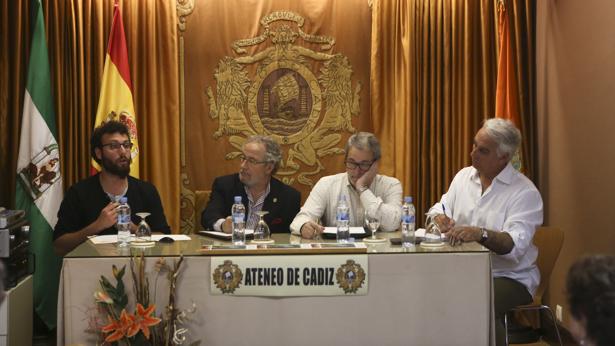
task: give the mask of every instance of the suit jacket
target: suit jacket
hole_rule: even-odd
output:
[[[301,197],[300,192],[293,188],[272,177],[270,181],[270,192],[265,199],[262,210],[270,212],[264,218],[272,233],[286,233],[290,231],[290,224],[300,209]],[[234,203],[234,196],[242,196],[243,203],[246,207],[246,219],[249,213],[248,198],[243,183],[240,181],[238,173],[215,178],[213,183],[209,202],[203,211],[201,221],[204,228],[208,230],[213,230],[213,226],[216,221],[222,218],[223,219],[231,215],[231,208]]]

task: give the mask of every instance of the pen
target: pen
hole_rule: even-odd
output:
[[[444,216],[447,217],[446,212],[445,206],[444,203],[441,203],[443,211]]]

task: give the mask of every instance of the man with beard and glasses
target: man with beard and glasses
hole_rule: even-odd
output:
[[[253,229],[259,220],[257,211],[268,211],[263,220],[269,225],[271,233],[288,233],[290,223],[299,210],[301,199],[300,192],[273,177],[280,165],[282,157],[280,146],[269,136],[255,135],[247,139],[242,148],[241,160],[239,173],[218,177],[213,182],[210,199],[202,214],[201,223],[205,229],[211,229],[221,232],[230,233],[232,229],[231,208],[234,203],[234,196],[241,196],[243,203],[246,207],[246,228]]]
[[[381,229],[386,232],[393,232],[400,226],[401,216],[402,186],[398,179],[378,174],[381,151],[379,142],[374,134],[366,132],[359,132],[349,137],[345,150],[345,164],[346,172],[323,177],[315,185],[298,215],[294,219],[290,226],[292,233],[300,235],[304,238],[313,238],[319,236],[324,230],[323,226],[335,226],[337,204],[341,195],[345,196],[350,208],[349,213],[350,226],[363,226],[365,213],[372,217],[379,217]]]
[[[153,232],[170,233],[160,198],[156,188],[150,183],[129,176],[130,170],[132,144],[130,140],[128,127],[117,121],[108,121],[95,129],[91,138],[91,154],[93,158],[101,167],[102,171],[75,184],[69,188],[65,195],[58,212],[58,220],[54,232],[54,247],[57,254],[62,256],[69,252],[93,235],[107,235],[116,234],[117,210],[119,198],[125,196],[131,208],[132,220],[131,231],[135,232],[138,219],[135,213],[145,212],[150,213],[146,220]]]

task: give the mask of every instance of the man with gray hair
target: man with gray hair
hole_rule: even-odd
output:
[[[279,167],[282,157],[281,150],[278,144],[269,136],[256,135],[247,139],[242,148],[242,153],[239,157],[241,161],[239,173],[218,177],[214,180],[209,201],[202,214],[201,222],[204,228],[221,232],[230,233],[232,229],[231,208],[234,203],[234,196],[242,196],[243,203],[246,207],[246,228],[254,229],[259,219],[257,212],[262,211],[269,212],[264,217],[272,233],[280,233],[289,232],[290,223],[299,210],[301,201],[300,192],[273,177]]]
[[[345,196],[349,207],[349,226],[363,226],[365,213],[379,218],[382,231],[394,231],[400,226],[401,210],[402,188],[398,179],[378,174],[378,165],[381,155],[380,145],[377,138],[373,134],[365,132],[360,132],[351,136],[348,140],[345,152],[345,161],[346,172],[321,178],[314,187],[305,203],[293,221],[290,227],[292,232],[305,238],[313,238],[325,231],[323,226],[334,226],[336,218],[336,208],[340,196]]]
[[[494,302],[496,318],[496,340],[498,345],[505,344],[503,318],[504,314],[513,307],[531,302],[534,293],[540,281],[539,271],[535,264],[538,252],[532,241],[536,228],[543,223],[543,205],[541,195],[532,182],[512,166],[510,162],[521,142],[520,131],[508,120],[493,118],[487,120],[475,136],[471,154],[472,166],[464,168],[455,176],[446,194],[430,209],[428,214],[434,217],[442,232],[446,234],[451,244],[475,241],[492,251],[492,271],[494,278]]]

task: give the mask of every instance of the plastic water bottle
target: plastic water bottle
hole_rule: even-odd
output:
[[[407,248],[413,247],[415,242],[415,208],[412,202],[413,202],[412,197],[407,196],[404,198],[404,202],[402,206],[401,227],[401,233],[402,247]]]
[[[246,211],[245,207],[242,202],[242,196],[234,196],[234,203],[231,210],[232,216],[232,241],[234,245],[245,245],[246,240],[245,231],[245,215]]]
[[[346,199],[346,195],[341,195],[339,201],[338,201],[336,218],[337,226],[337,243],[348,243],[350,238],[349,223],[349,208]]]
[[[121,248],[129,245],[130,241],[131,231],[130,233],[131,217],[131,211],[130,207],[127,202],[127,197],[121,197],[119,201],[120,204],[117,208],[117,222],[116,226],[118,230],[117,239],[118,237],[118,244]]]

